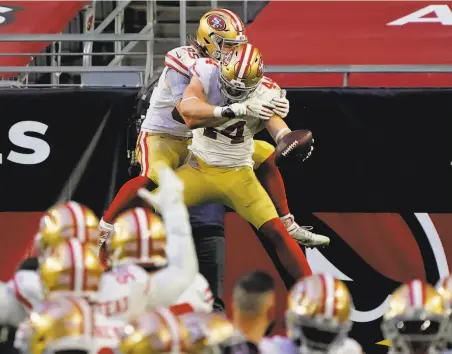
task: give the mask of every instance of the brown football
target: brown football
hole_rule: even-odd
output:
[[[281,139],[277,145],[275,153],[275,163],[278,164],[282,162],[283,160],[290,159],[294,156],[298,156],[303,157],[308,154],[311,148],[313,137],[311,130],[295,130],[286,135]]]

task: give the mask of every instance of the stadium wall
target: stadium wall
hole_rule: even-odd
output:
[[[291,112],[287,120],[292,129],[311,129],[315,136],[315,150],[311,159],[304,163],[293,163],[280,167],[286,183],[290,207],[300,224],[314,226],[316,231],[331,236],[331,246],[320,251],[307,250],[307,255],[314,271],[327,271],[347,281],[355,301],[353,336],[363,344],[366,352],[375,353],[386,350],[374,344],[383,339],[379,330],[379,318],[384,310],[388,294],[402,282],[415,278],[421,278],[433,283],[449,272],[448,262],[452,261],[452,205],[451,142],[452,89],[290,89],[287,94],[291,104]],[[0,227],[2,240],[0,280],[7,280],[21,259],[29,252],[37,221],[44,210],[59,200],[71,198],[89,206],[101,215],[119,187],[127,178],[126,133],[127,119],[132,115],[136,90],[121,89],[109,90],[83,89],[17,89],[0,91],[1,120],[0,124]],[[244,271],[259,268],[267,270],[278,277],[274,267],[252,228],[234,213],[228,213],[226,221],[227,254],[226,301],[230,300],[230,289],[235,279]],[[278,280],[280,309],[279,331],[282,326],[282,311],[286,296],[282,282]],[[260,138],[269,139],[263,132]]]

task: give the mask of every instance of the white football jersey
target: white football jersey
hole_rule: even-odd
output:
[[[276,336],[269,338],[264,338],[259,345],[259,349],[262,354],[298,354],[302,353],[298,347],[289,338],[280,336]],[[354,340],[350,338],[346,338],[337,346],[328,351],[328,354],[362,354],[363,352],[362,348],[359,343]],[[311,354],[310,352],[306,352],[306,354]]]
[[[97,302],[95,306],[96,311],[108,317],[127,322],[130,317],[139,315],[145,310],[148,297],[150,293],[150,279],[148,273],[140,266],[130,263],[126,263],[118,266],[110,271],[103,274],[99,286],[99,290],[96,298]]]
[[[50,353],[63,350],[84,350],[88,354],[101,354],[114,353],[119,345],[123,328],[126,324],[124,322],[107,317],[99,313],[95,313],[92,322],[88,321],[87,325],[94,325],[91,338],[69,337],[62,338],[51,342],[46,346],[45,351]],[[16,336],[14,346],[22,352],[30,352],[29,345],[32,333],[29,329],[28,321],[24,321],[20,326]]]
[[[241,118],[231,119],[226,123],[220,126],[213,128],[201,128],[193,130],[193,138],[191,146],[189,148],[193,153],[211,166],[227,167],[247,166],[252,167],[254,163],[252,157],[254,150],[254,135],[265,127],[264,121],[253,116],[246,116]],[[201,81],[208,103],[212,105],[219,106],[225,105],[225,100],[219,88],[219,79],[220,71],[218,65],[214,60],[207,58],[197,59],[194,65],[190,69],[190,73],[195,76]],[[264,78],[252,96],[269,102],[274,98],[280,96],[280,87],[268,78]]]
[[[180,315],[191,312],[212,312],[213,308],[214,297],[210,289],[210,287],[205,277],[198,273],[196,276],[195,282],[185,290],[174,305],[170,306],[170,310],[176,315]]]
[[[44,297],[44,294],[41,282],[37,272],[28,270],[19,270],[8,283],[0,283],[0,324],[10,325],[16,327],[27,318],[30,311],[38,305],[40,304]]]
[[[196,59],[199,58],[198,52],[194,47],[188,46],[183,46],[174,49],[168,52],[165,57],[165,67],[159,79],[158,85],[154,89],[150,101],[150,105],[141,127],[141,131],[157,133],[164,133],[176,136],[185,137],[192,137],[191,130],[187,128],[183,120],[178,113],[175,105],[175,101],[182,98],[183,90],[189,83],[190,77],[188,68],[193,65]],[[177,71],[180,75],[180,82],[178,83],[181,87],[178,90],[179,94],[172,92],[171,87],[167,81],[166,75],[169,68]]]

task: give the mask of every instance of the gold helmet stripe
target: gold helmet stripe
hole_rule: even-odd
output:
[[[242,20],[233,12],[229,10],[225,9],[215,9],[214,11],[218,12],[223,13],[230,16],[235,25],[237,32],[243,32],[244,30],[244,26]]]
[[[250,67],[250,63],[254,49],[254,47],[250,44],[245,44],[245,47],[243,51],[242,50],[242,55],[239,62],[238,74],[238,78],[243,79],[246,74],[249,67]]]
[[[75,202],[71,201],[66,204],[66,205],[72,217],[73,221],[73,223],[76,227],[76,234],[75,236],[82,242],[88,241],[87,240],[87,230],[85,220],[85,214],[83,209],[80,204],[79,204]]]
[[[324,313],[327,318],[333,318],[335,311],[335,280],[331,275],[327,274],[320,274],[319,278],[321,282],[323,290],[323,301],[324,299],[323,305]]]
[[[84,289],[86,274],[84,263],[84,250],[82,244],[78,240],[74,239],[67,240],[71,264],[71,289],[74,291],[83,291]]]
[[[417,279],[412,281],[411,281],[409,285],[409,294],[411,305],[415,308],[421,308],[424,306],[425,300],[425,287],[422,281],[421,281]]]

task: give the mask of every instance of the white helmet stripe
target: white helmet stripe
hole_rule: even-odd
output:
[[[172,339],[172,349],[171,353],[179,353],[180,351],[180,345],[181,339],[179,333],[179,328],[177,320],[173,313],[168,309],[166,308],[159,308],[157,311],[165,320],[168,324]]]
[[[227,9],[221,9],[229,15],[230,15],[233,20],[234,24],[236,25],[238,33],[239,32],[244,31],[244,28],[243,28],[241,19],[233,12]]]
[[[88,338],[86,339],[90,339],[93,337],[94,333],[94,327],[95,325],[94,320],[95,320],[94,316],[94,312],[90,306],[89,305],[87,301],[82,298],[69,298],[69,299],[78,309],[82,314],[83,318],[83,334]]]
[[[84,275],[85,271],[84,262],[83,251],[83,247],[79,240],[73,239],[69,239],[69,247],[72,254],[72,258],[75,263],[71,265],[75,271],[73,271],[74,277],[74,287],[73,291],[83,291]]]
[[[67,203],[68,208],[72,211],[75,216],[76,225],[76,235],[75,235],[79,240],[83,242],[87,241],[86,236],[86,226],[84,213],[82,207],[78,203],[71,201]]]
[[[245,47],[245,53],[243,57],[243,60],[240,61],[239,67],[238,78],[242,79],[246,72],[246,68],[248,67],[248,62],[250,61],[252,54],[253,50],[253,46],[249,44],[248,43]]]
[[[322,274],[321,276],[323,280],[325,288],[325,295],[324,293],[325,301],[324,306],[325,312],[325,316],[328,318],[332,318],[334,314],[335,302],[335,283],[334,279],[331,275],[327,274]]]
[[[140,229],[139,235],[141,238],[141,254],[137,255],[143,259],[145,259],[149,257],[149,241],[148,243],[149,233],[148,220],[146,212],[143,208],[137,208],[136,213],[139,225],[138,225]]]
[[[422,308],[424,304],[424,287],[423,283],[419,280],[413,280],[410,284],[410,295],[412,306],[415,308]]]

